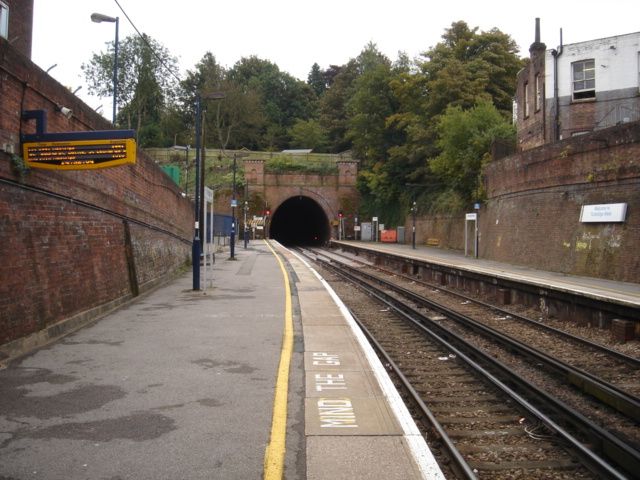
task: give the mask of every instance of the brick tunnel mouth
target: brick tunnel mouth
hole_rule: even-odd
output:
[[[310,198],[303,196],[295,196],[282,203],[273,214],[269,231],[270,237],[287,246],[320,246],[327,242],[330,237],[329,221],[324,211],[317,202]]]

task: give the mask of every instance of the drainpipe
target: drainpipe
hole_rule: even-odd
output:
[[[551,53],[554,58],[554,102],[555,106],[554,117],[554,141],[560,141],[560,135],[559,94],[558,66],[558,59],[563,52],[562,28],[560,29],[560,44],[557,50],[553,49]]]

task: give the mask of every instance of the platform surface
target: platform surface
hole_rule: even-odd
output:
[[[605,299],[625,305],[640,308],[640,283],[621,282],[599,278],[571,275],[534,269],[529,267],[468,256],[461,252],[420,245],[413,249],[411,245],[389,243],[350,241],[332,241],[337,245],[343,244],[359,248],[373,250],[395,255],[417,259],[437,264],[474,271],[500,278],[512,279],[543,287],[550,287],[561,291],[572,292],[595,299]]]
[[[246,249],[238,248],[233,262],[218,254],[212,282],[206,292],[193,292],[189,273],[84,328],[53,343],[14,360],[0,371],[0,478],[21,479],[252,479],[263,478],[266,448],[270,440],[278,366],[282,358],[285,302],[284,276],[273,252],[264,242],[255,241]],[[294,337],[287,389],[285,479],[384,478],[388,479],[443,478],[438,468],[424,460],[430,456],[422,437],[402,413],[403,406],[380,365],[375,366],[357,331],[320,279],[295,255],[276,246],[289,274],[292,288]]]

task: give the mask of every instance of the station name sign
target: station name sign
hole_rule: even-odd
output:
[[[582,206],[580,220],[582,223],[609,222],[624,222],[626,217],[627,203],[617,203],[615,204],[609,204],[587,205]]]
[[[23,136],[23,157],[27,165],[31,168],[62,170],[78,170],[107,168],[127,164],[136,164],[136,143],[134,130],[106,130],[104,131],[90,131],[59,133],[43,133]]]

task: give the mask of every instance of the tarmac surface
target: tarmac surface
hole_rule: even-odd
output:
[[[204,292],[193,292],[190,273],[83,329],[15,361],[0,373],[0,480],[46,479],[51,480],[98,479],[262,479],[265,450],[271,426],[275,377],[282,344],[284,300],[282,276],[272,253],[262,244],[238,252],[238,262],[217,257],[212,288]],[[302,354],[293,355],[289,390],[298,394],[289,405],[290,427],[287,440],[291,452],[286,463],[292,478],[304,478],[304,448],[302,430]]]

